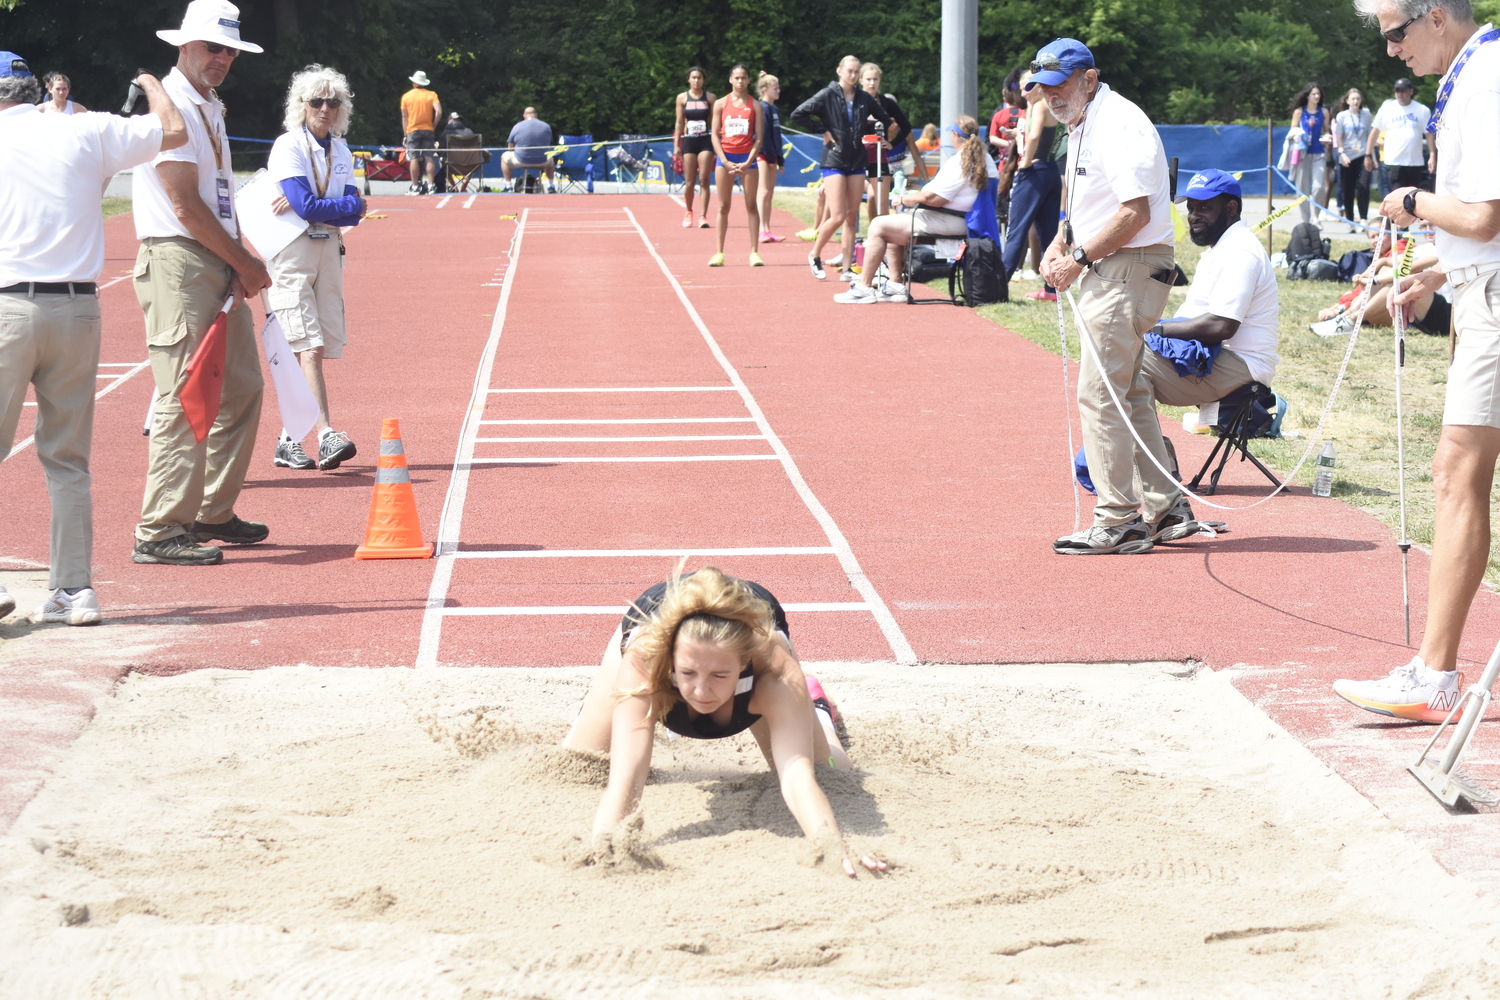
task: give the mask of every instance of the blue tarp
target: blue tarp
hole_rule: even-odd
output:
[[[1245,172],[1240,179],[1242,190],[1246,197],[1265,193],[1266,131],[1263,127],[1236,125],[1213,126],[1203,125],[1166,125],[1157,127],[1168,158],[1179,158],[1179,190],[1186,187],[1187,178],[1201,169],[1216,168],[1232,173]],[[1282,144],[1289,128],[1278,127],[1273,130],[1273,163],[1279,158]],[[1276,178],[1273,190],[1276,195],[1292,194],[1291,189],[1282,179]]]

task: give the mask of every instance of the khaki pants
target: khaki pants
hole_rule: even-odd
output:
[[[229,294],[232,271],[227,264],[194,240],[175,238],[148,238],[142,242],[134,275],[134,288],[144,314],[149,358],[157,390],[141,522],[136,529],[137,540],[158,541],[188,532],[196,521],[217,525],[230,520],[251,459],[259,423],[263,385],[253,320],[247,305],[240,303],[228,315],[225,375],[217,420],[202,444],[196,441],[178,399],[188,362]]]
[[[10,454],[29,382],[35,387],[37,409],[34,446],[45,473],[51,508],[49,588],[53,590],[91,585],[92,527],[91,477],[89,467],[101,333],[101,313],[97,295],[44,294],[33,296],[0,293],[0,441],[4,442],[3,454]],[[11,511],[10,517],[20,518],[22,511]]]
[[[273,284],[267,297],[281,324],[291,350],[298,354],[321,346],[327,359],[340,359],[346,342],[342,246],[337,229],[315,224],[267,262]]]
[[[1171,361],[1148,349],[1144,355],[1142,370],[1151,388],[1155,400],[1171,406],[1195,406],[1220,400],[1237,389],[1255,380],[1243,359],[1228,349],[1221,350],[1214,363],[1212,372],[1207,377],[1179,376]]]
[[[1166,244],[1120,251],[1095,263],[1080,279],[1078,305],[1090,338],[1100,363],[1084,350],[1078,393],[1083,441],[1090,475],[1098,492],[1094,523],[1102,527],[1126,523],[1141,514],[1153,522],[1167,512],[1180,494],[1179,486],[1147,460],[1137,464],[1131,426],[1165,468],[1170,466],[1152,396],[1152,388],[1142,372],[1145,333],[1160,319],[1171,286],[1151,277],[1152,273],[1173,267],[1172,247]],[[1111,399],[1105,382],[1114,387],[1123,407],[1123,414]],[[1135,483],[1138,473],[1142,490],[1138,496]]]

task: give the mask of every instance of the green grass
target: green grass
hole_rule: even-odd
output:
[[[107,218],[130,211],[132,206],[132,200],[127,197],[108,197],[103,199],[102,203],[103,217]]]
[[[1393,332],[1390,327],[1363,327],[1344,381],[1322,436],[1335,442],[1337,463],[1333,495],[1375,516],[1398,535],[1399,521]],[[1281,360],[1273,387],[1290,404],[1282,429],[1296,432],[1300,437],[1252,441],[1252,452],[1277,474],[1289,472],[1307,448],[1349,342],[1347,337],[1319,338],[1308,329],[1320,309],[1333,303],[1346,286],[1329,283],[1289,281],[1278,271],[1280,306],[1279,352]],[[1449,348],[1447,339],[1412,331],[1407,334],[1406,365],[1402,376],[1408,536],[1421,547],[1432,541],[1434,514],[1431,461],[1440,433]],[[1017,281],[1009,286],[1013,301],[978,308],[981,315],[1052,352],[1060,353],[1056,305],[1023,299],[1038,283]],[[777,205],[810,223],[814,199],[810,193],[777,191]],[[1201,251],[1189,242],[1177,245],[1177,259],[1191,275]],[[1333,238],[1332,258],[1369,245],[1359,237]],[[1500,493],[1492,493],[1492,554],[1500,548]],[[1485,579],[1500,586],[1500,560],[1491,555]],[[1274,229],[1275,250],[1285,248],[1290,226]],[[1303,486],[1312,483],[1312,458],[1294,480]],[[1184,409],[1160,406],[1161,413],[1179,423]],[[1070,354],[1076,362],[1078,349],[1071,322],[1068,327]],[[1169,313],[1182,302],[1183,288],[1174,290]]]

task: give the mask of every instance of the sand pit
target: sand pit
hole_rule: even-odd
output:
[[[1152,666],[907,667],[821,665],[818,671],[847,714],[857,771],[823,782],[855,848],[888,858],[892,872],[849,881],[813,860],[751,740],[659,742],[644,810],[643,863],[579,867],[604,766],[553,748],[586,684],[587,670],[433,672],[296,668],[126,679],[0,845],[0,997],[143,997],[800,997],[1479,997],[1500,993],[1493,909],[1385,822],[1373,808],[1213,674],[1177,679]]]

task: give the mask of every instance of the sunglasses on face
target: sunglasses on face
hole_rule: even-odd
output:
[[[308,106],[316,110],[321,110],[325,105],[331,110],[337,110],[343,103],[342,99],[336,98],[311,98],[306,101]]]
[[[1415,22],[1421,19],[1421,15],[1408,20],[1395,28],[1381,32],[1382,36],[1391,43],[1399,43],[1403,41],[1407,33],[1406,29]]]
[[[228,52],[231,59],[237,57],[239,50],[235,48],[216,43],[202,42],[208,54],[216,56]]]

